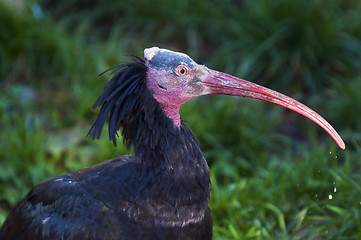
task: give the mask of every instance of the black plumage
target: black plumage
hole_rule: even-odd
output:
[[[137,59],[136,61],[112,68],[116,73],[106,86],[103,93],[93,107],[102,106],[99,115],[91,129],[94,137],[99,137],[109,114],[109,137],[115,144],[116,132],[121,127],[123,137],[128,147],[134,146],[134,155],[115,159],[65,175],[47,180],[34,188],[14,209],[9,215],[0,232],[0,239],[145,239],[211,239],[212,231],[212,217],[208,207],[210,186],[208,166],[200,150],[198,141],[192,132],[183,122],[180,128],[176,127],[170,119],[165,116],[161,106],[152,96],[146,85],[146,67],[144,61]]]

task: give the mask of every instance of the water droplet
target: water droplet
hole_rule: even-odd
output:
[[[334,188],[334,192],[337,192],[337,190],[335,186]]]
[[[329,199],[331,200],[332,199],[332,195],[330,193],[329,195]]]
[[[330,154],[332,154],[331,150],[329,153]]]

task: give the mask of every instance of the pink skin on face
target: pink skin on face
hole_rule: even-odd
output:
[[[171,51],[154,47],[144,51],[148,69],[147,76],[147,87],[152,92],[153,96],[162,106],[166,116],[173,120],[175,125],[179,127],[181,123],[179,113],[180,106],[189,100],[197,96],[209,94],[219,94],[239,96],[254,98],[274,103],[300,113],[315,122],[331,135],[340,148],[344,149],[345,145],[342,139],[330,124],[318,114],[308,107],[297,101],[280,93],[264,87],[208,68],[197,64],[185,54]]]
[[[179,127],[181,123],[180,118],[179,112],[180,106],[189,100],[195,97],[202,95],[209,94],[203,86],[202,86],[200,81],[196,78],[188,77],[197,75],[197,69],[188,69],[190,75],[184,76],[176,76],[172,73],[167,72],[163,71],[160,72],[148,67],[148,75],[147,84],[148,88],[153,92],[153,97],[161,104],[166,116],[170,118],[174,121],[175,125]]]
[[[164,84],[163,78],[160,78],[159,73],[153,69],[148,66],[147,79],[147,86],[152,92],[153,96],[162,106],[163,110],[167,117],[173,120],[175,125],[179,127],[181,123],[180,119],[179,110],[181,105],[187,101],[191,99],[191,97],[184,96],[186,91],[186,87],[182,82],[175,79],[166,72],[162,73],[165,75],[162,77],[169,77],[170,81],[166,84]],[[163,88],[159,87],[159,85],[165,87]],[[168,87],[171,85],[174,87],[172,88]]]

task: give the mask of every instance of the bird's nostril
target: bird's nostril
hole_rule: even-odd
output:
[[[158,85],[158,87],[162,89],[167,90],[167,88],[161,85]]]

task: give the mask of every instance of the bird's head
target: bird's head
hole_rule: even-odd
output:
[[[316,123],[329,133],[339,146],[340,148],[344,149],[345,145],[342,139],[330,124],[317,113],[303,104],[289,97],[277,92],[259,85],[208,68],[193,61],[188,55],[156,47],[144,49],[144,55],[146,60],[147,74],[146,72],[147,86],[153,96],[161,105],[166,115],[173,120],[178,127],[181,123],[179,115],[179,107],[188,100],[201,95],[214,94],[221,94],[239,96],[254,98],[274,103],[292,110],[305,116]]]
[[[208,72],[206,67],[198,64],[185,54],[155,47],[143,50],[146,61],[147,69],[147,87],[151,92],[153,96],[161,105],[166,115],[174,121],[176,125],[180,125],[179,107],[187,101],[195,97],[206,94],[206,86],[203,84],[202,79]]]

